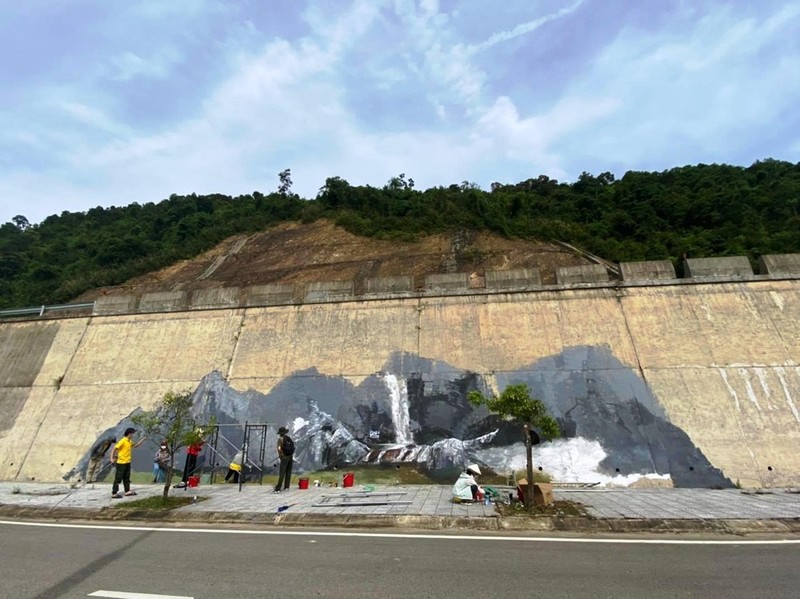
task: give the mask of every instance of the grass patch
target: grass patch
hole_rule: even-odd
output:
[[[577,502],[569,501],[555,501],[547,506],[533,506],[526,508],[522,503],[516,502],[512,505],[504,504],[498,504],[496,508],[499,514],[503,516],[527,516],[534,517],[541,516],[564,517],[591,517],[585,505]]]
[[[194,496],[169,496],[166,499],[160,496],[129,500],[114,500],[120,502],[113,505],[120,509],[139,509],[162,510],[170,510],[185,506],[193,503],[205,500],[207,497],[200,496],[194,499]]]

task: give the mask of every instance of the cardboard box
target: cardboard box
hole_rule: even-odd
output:
[[[534,487],[533,501],[535,506],[548,506],[554,502],[552,487],[552,483],[534,483],[533,487]],[[528,480],[524,478],[518,481],[517,491],[519,500],[524,503],[525,497],[528,487]]]

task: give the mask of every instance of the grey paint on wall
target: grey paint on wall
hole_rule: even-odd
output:
[[[459,462],[473,458],[476,446],[507,446],[520,440],[522,430],[488,413],[485,408],[473,408],[466,399],[469,391],[476,389],[486,393],[488,385],[483,375],[456,368],[447,363],[397,351],[389,356],[382,371],[368,375],[358,386],[341,377],[323,375],[313,368],[293,373],[266,394],[251,390],[240,392],[230,387],[218,371],[205,376],[195,391],[196,413],[201,419],[214,416],[220,424],[249,423],[270,423],[274,426],[287,425],[295,432],[297,443],[308,450],[298,458],[302,469],[317,469],[365,455],[368,446],[388,447],[402,440],[409,448],[385,454],[397,459],[417,459],[443,468],[464,465]],[[526,383],[534,396],[543,400],[561,425],[564,437],[578,437],[600,443],[606,455],[598,468],[609,475],[650,474],[669,474],[677,486],[730,487],[730,481],[706,459],[683,431],[669,422],[657,399],[634,370],[620,362],[607,347],[575,347],[512,372],[493,373],[500,390],[511,383]],[[152,455],[140,451],[133,464],[136,469],[151,467]],[[399,421],[408,429],[402,436],[398,429]],[[268,450],[275,441],[270,436]]]
[[[571,348],[555,356],[540,360],[525,369],[496,375],[498,385],[502,388],[513,383],[526,383],[534,396],[542,399],[559,422],[565,437],[580,437],[599,442],[608,455],[600,464],[602,470],[609,475],[645,473],[669,474],[676,486],[693,487],[731,487],[731,481],[712,465],[684,431],[669,422],[657,399],[638,374],[616,358],[607,347],[584,346]]]

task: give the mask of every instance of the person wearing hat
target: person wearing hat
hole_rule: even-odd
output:
[[[166,441],[162,441],[154,456],[153,472],[154,476],[153,482],[154,484],[166,481],[166,473],[171,460],[171,455]]]
[[[483,490],[479,487],[475,477],[482,475],[479,466],[475,464],[469,464],[465,471],[460,474],[452,489],[453,500],[458,503],[465,502],[477,501],[479,493],[483,494]]]
[[[116,471],[114,481],[112,487],[112,498],[117,499],[123,496],[118,492],[120,482],[122,482],[125,490],[125,496],[136,495],[136,492],[131,490],[130,485],[132,454],[133,449],[139,447],[147,438],[143,437],[134,444],[133,437],[136,432],[135,428],[127,428],[122,439],[116,443],[112,452],[111,459],[111,463],[116,465]]]
[[[98,469],[102,462],[109,448],[117,442],[116,435],[108,435],[100,440],[92,447],[90,454],[90,459],[85,479],[87,483],[95,483]]]
[[[278,481],[274,490],[275,493],[280,493],[282,485],[284,491],[289,489],[292,470],[294,447],[294,442],[288,435],[288,429],[285,427],[279,427],[278,432],[277,451],[280,461]]]

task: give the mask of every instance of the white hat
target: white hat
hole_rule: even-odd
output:
[[[470,471],[477,475],[481,475],[481,471],[478,465],[474,464],[471,464],[467,466],[467,471]]]

